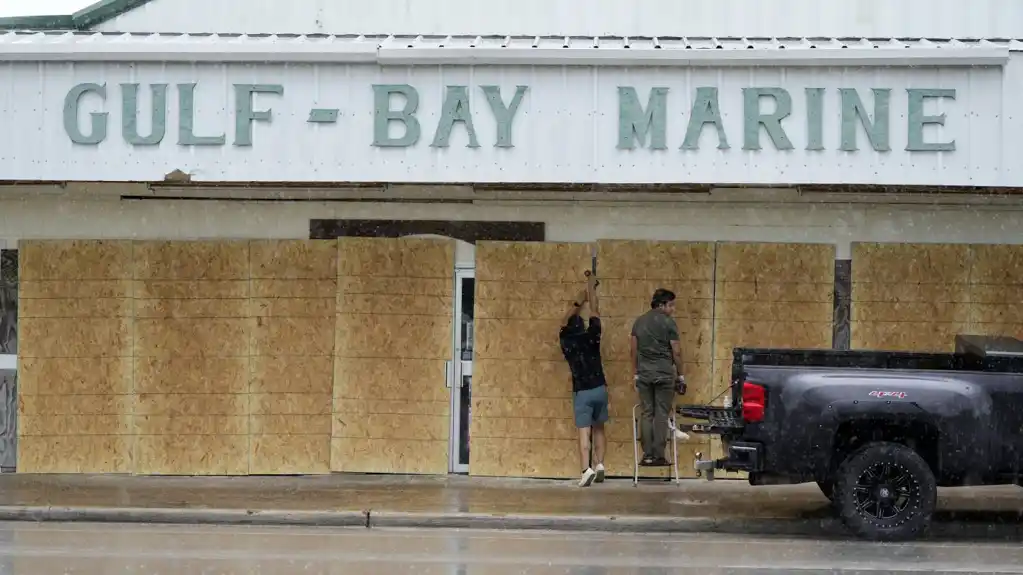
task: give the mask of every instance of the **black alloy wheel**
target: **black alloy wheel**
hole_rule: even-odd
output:
[[[870,514],[878,520],[891,520],[907,510],[912,500],[913,494],[919,491],[919,484],[912,474],[903,467],[888,461],[877,461],[862,471],[854,487],[854,497],[857,508],[862,512]]]
[[[892,541],[913,539],[921,535],[929,525],[936,503],[936,481],[928,464],[911,448],[897,443],[879,442],[866,445],[850,456],[840,467],[835,484],[834,501],[844,524],[860,537],[877,541]]]

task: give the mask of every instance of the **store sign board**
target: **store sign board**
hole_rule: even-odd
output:
[[[1016,171],[1017,135],[1023,128],[1022,103],[1007,97],[1014,67],[857,67],[845,68],[502,66],[444,66],[175,64],[94,62],[10,65],[6,90],[0,90],[0,119],[10,137],[0,140],[0,171],[6,180],[154,182],[180,171],[196,182],[422,183],[429,184],[475,183],[528,185],[587,183],[614,185],[678,184],[743,185],[1023,186],[1023,171]]]
[[[850,153],[861,149],[860,133],[875,152],[891,152],[891,130],[904,130],[906,152],[955,152],[956,139],[939,139],[924,129],[944,127],[947,115],[926,112],[932,101],[956,102],[955,88],[841,88],[804,87],[803,109],[796,109],[790,89],[773,86],[741,87],[741,109],[734,114],[723,113],[718,86],[697,86],[689,96],[690,106],[680,111],[669,106],[670,87],[651,87],[644,96],[634,86],[618,86],[612,97],[617,99],[617,150],[652,149],[700,150],[702,134],[709,131],[711,144],[719,150],[730,150],[735,144],[726,133],[741,129],[741,150],[761,151],[766,141],[775,151],[835,149]],[[431,148],[449,148],[454,130],[464,130],[466,148],[515,148],[514,129],[524,97],[535,90],[525,84],[503,89],[496,85],[445,85],[437,121],[427,126],[419,115],[421,92],[411,84],[371,84],[365,88],[372,91],[372,132],[358,135],[367,145],[382,148],[411,148],[428,139]],[[95,81],[74,85],[63,98],[63,128],[71,143],[96,147],[110,138],[110,105],[120,105],[120,137],[131,147],[159,146],[170,139],[180,146],[218,147],[228,145],[229,133],[196,122],[200,91],[198,83],[153,84],[123,83],[115,87]],[[273,103],[289,95],[284,84],[233,84],[233,128],[229,145],[242,148],[254,146],[253,129],[255,122],[273,124]],[[340,122],[340,108],[310,107],[306,123],[322,125]],[[826,107],[837,107],[840,127],[830,142],[824,137]],[[684,134],[668,134],[669,114],[685,114]],[[907,115],[899,124],[893,121],[891,109],[894,98],[903,98]],[[483,141],[476,128],[479,122],[492,122],[491,141]],[[795,134],[785,124],[796,115],[802,115],[803,133]],[[168,134],[169,107],[176,104],[176,134]],[[139,109],[140,90],[149,90],[150,109]],[[150,117],[148,134],[140,134],[139,119],[144,113]],[[483,111],[470,105],[473,91],[486,103]],[[172,105],[170,92],[177,94]]]

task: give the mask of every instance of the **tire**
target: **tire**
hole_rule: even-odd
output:
[[[861,538],[874,541],[902,541],[917,538],[928,528],[937,500],[936,480],[928,464],[911,448],[896,443],[880,442],[866,445],[843,462],[836,477],[834,495],[834,501],[842,521],[851,531]]]

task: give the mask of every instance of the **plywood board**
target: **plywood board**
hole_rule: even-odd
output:
[[[567,363],[561,358],[551,361],[524,361],[514,358],[476,358],[474,362],[474,371],[478,373],[482,370],[492,373],[501,373],[509,380],[519,382],[514,387],[503,383],[503,378],[474,378],[472,385],[473,393],[479,397],[502,398],[550,398],[560,400],[570,396],[571,392],[560,385],[552,385],[552,382],[560,382],[570,380],[571,376]]]
[[[134,278],[139,281],[158,280],[185,281],[190,280],[249,280],[249,242],[243,241],[220,240],[220,241],[134,241]]]
[[[18,276],[20,281],[98,281],[131,278],[132,260],[132,243],[128,241],[88,240],[23,240],[18,243],[19,261],[19,272]]]
[[[330,455],[336,311],[338,246],[336,241],[298,240],[262,240],[250,242],[251,260],[249,272],[253,282],[253,297],[251,310],[256,317],[252,346],[252,367],[250,383],[250,441],[249,470],[250,474],[321,474],[330,472]]]
[[[785,243],[722,243],[716,245],[715,309],[713,355],[713,385],[709,395],[715,403],[722,403],[730,388],[732,351],[737,347],[759,347],[831,349],[833,335],[835,247],[830,244]]]
[[[337,310],[334,337],[334,371],[330,455],[331,471],[445,474],[448,470],[450,391],[446,386],[445,364],[452,356],[454,245],[452,241],[424,239],[383,239],[343,238],[338,241]]]
[[[136,473],[176,475],[247,475],[249,464],[249,418],[248,391],[251,349],[255,324],[249,295],[249,243],[244,241],[147,241],[134,243],[135,315],[134,356],[136,455]]]
[[[1023,307],[1020,303],[1020,294],[1023,290],[1023,245],[971,245],[970,295],[969,330],[973,334],[992,335],[1005,335],[1023,339]]]
[[[131,436],[93,435],[66,435],[64,436],[19,436],[17,472],[25,473],[131,473],[134,466],[134,445]]]
[[[674,318],[680,330],[684,368],[689,390],[686,396],[676,398],[676,404],[705,402],[711,389],[715,256],[713,243],[686,242],[601,240],[598,244],[598,274],[601,278],[602,312],[606,326],[603,347],[605,370],[608,377],[612,420],[608,427],[609,445],[607,459],[609,474],[627,476],[633,474],[634,454],[632,422],[634,407],[639,401],[635,388],[629,350],[632,325],[636,318],[650,310],[650,299],[657,288],[673,290],[677,298]],[[685,476],[692,476],[692,456],[680,455],[680,468]],[[668,471],[660,468],[640,468],[643,477],[663,477]],[[692,438],[693,445],[697,445],[700,438]]]
[[[250,461],[248,473],[252,475],[304,475],[329,473],[330,449],[330,434],[302,434],[254,435],[249,439]]]
[[[485,423],[472,440],[470,454],[470,474],[477,476],[558,478],[567,478],[578,474],[578,439],[529,439],[502,437],[479,436],[479,433],[489,434]]]
[[[216,394],[221,393],[244,394],[248,392],[248,376],[250,368],[250,362],[248,356],[221,357],[209,356],[136,356],[134,364],[135,394],[156,393],[193,394]]]
[[[964,244],[865,243],[864,243],[853,243],[852,248],[852,283],[909,284],[968,284],[972,265],[970,245]]]
[[[20,298],[19,321],[19,425],[18,472],[31,473],[124,473],[132,471],[134,441],[132,355],[133,324],[130,241],[23,241],[19,246],[19,273],[25,282]]]
[[[1023,245],[862,244],[853,251],[862,259],[860,281],[854,284],[854,320],[859,320],[854,329],[854,342],[866,347],[923,351],[951,351],[955,334],[966,333],[1023,337],[1023,314],[1018,303],[1020,289],[1023,285]]]
[[[974,266],[974,255],[970,245],[954,244],[899,244],[857,243],[852,245],[851,344],[853,348],[916,351],[951,351],[954,346],[954,335],[970,330],[971,316],[971,277]]]
[[[480,242],[476,250],[476,279],[474,355],[470,461],[470,474],[484,476],[566,477],[578,473],[577,434],[572,419],[571,376],[560,350],[558,335],[561,317],[579,291],[585,287],[583,272],[592,268],[593,247],[589,244],[509,242]]]
[[[136,457],[137,461],[137,473],[151,475],[247,475],[248,469],[249,436],[245,433],[232,435],[224,434],[167,434],[139,435],[137,439]]]

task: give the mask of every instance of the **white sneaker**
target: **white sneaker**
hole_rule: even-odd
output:
[[[668,426],[669,430],[673,432],[676,439],[680,441],[686,441],[691,438],[689,434],[679,429],[674,426],[669,422]]]
[[[604,465],[601,463],[596,466],[595,473],[595,477],[594,482],[599,483],[604,482],[606,473]]]
[[[581,487],[586,487],[590,486],[593,482],[596,476],[596,472],[592,468],[588,468],[587,470],[583,472],[580,480],[578,484],[580,488]]]

